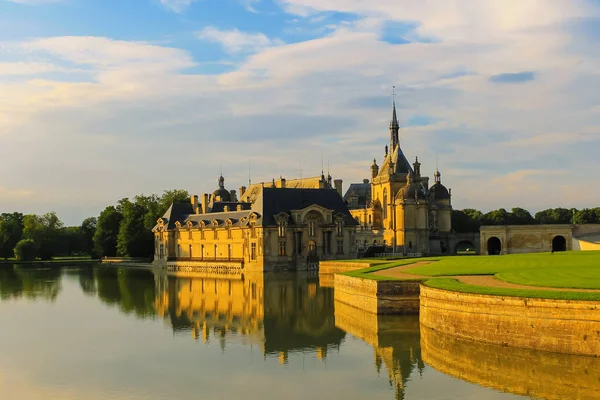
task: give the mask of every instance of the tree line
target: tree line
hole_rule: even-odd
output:
[[[452,227],[455,232],[459,233],[478,232],[480,227],[486,225],[525,225],[548,224],[592,224],[596,223],[600,224],[600,207],[577,210],[574,208],[569,209],[563,208],[556,208],[539,211],[533,217],[530,212],[522,208],[512,208],[510,212],[503,208],[491,211],[485,214],[478,210],[474,209],[452,210]]]
[[[164,214],[172,202],[189,201],[189,193],[183,190],[169,190],[160,195],[137,195],[131,201],[128,197],[118,201],[115,206],[108,206],[101,212],[99,217],[86,218],[80,226],[65,226],[53,211],[42,215],[29,214],[25,215],[17,212],[0,214],[0,258],[6,259],[15,257],[19,260],[33,260],[37,258],[48,260],[58,256],[74,256],[87,255],[94,258],[107,256],[144,257],[151,257],[154,252],[154,242],[151,230],[160,216]]]

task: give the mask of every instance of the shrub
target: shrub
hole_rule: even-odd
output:
[[[34,241],[30,239],[25,239],[18,242],[14,250],[14,253],[17,260],[22,261],[31,261],[35,260],[36,254],[36,246]]]

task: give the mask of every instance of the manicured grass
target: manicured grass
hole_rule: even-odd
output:
[[[508,282],[525,285],[536,286],[541,286],[559,288],[600,289],[600,264],[593,267],[577,267],[563,268],[529,269],[518,271],[498,273],[495,278]]]
[[[395,267],[430,260],[430,264],[406,269],[405,273],[437,277],[447,277],[461,275],[495,275],[497,279],[518,284],[543,287],[564,288],[565,292],[531,289],[519,289],[488,287],[463,284],[452,278],[437,278],[424,281],[427,286],[456,291],[493,295],[557,299],[588,300],[600,300],[600,293],[568,292],[569,288],[586,289],[600,289],[600,252],[563,252],[551,254],[546,253],[494,256],[466,256],[434,257],[391,261],[372,267],[344,273],[344,275],[376,280],[400,280],[400,279],[375,275],[370,273]]]
[[[426,286],[434,288],[465,293],[470,293],[488,295],[535,298],[569,300],[600,301],[600,293],[588,292],[551,291],[545,290],[513,289],[470,285],[459,282],[455,279],[449,278],[432,278],[423,283]]]
[[[532,269],[538,269],[542,271],[558,268],[568,271],[584,268],[600,268],[600,252],[563,252],[559,253],[542,253],[492,256],[461,256],[422,258],[416,261],[438,260],[430,264],[408,269],[406,272],[416,274],[431,276],[476,275],[493,275],[498,273],[522,271]]]
[[[346,272],[340,274],[343,275],[373,280],[380,280],[384,281],[397,280],[401,280],[396,278],[391,278],[383,276],[372,274],[372,272],[383,270],[402,265],[418,262],[414,259],[405,259],[381,264],[367,268]],[[421,281],[423,279],[417,278],[413,279],[405,279],[408,280],[417,280]]]

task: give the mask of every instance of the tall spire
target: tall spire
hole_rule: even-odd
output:
[[[393,114],[392,119],[390,123],[390,151],[393,151],[399,144],[399,127],[395,103],[395,97],[396,95],[395,90],[395,86],[393,86],[393,94],[392,92],[393,100]]]

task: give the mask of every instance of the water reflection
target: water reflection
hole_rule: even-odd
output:
[[[11,266],[0,266],[0,299],[4,300],[9,299],[18,299],[22,297],[33,299],[41,298],[50,301],[54,301],[57,297],[61,289],[61,269],[20,268]]]
[[[374,349],[374,361],[376,370],[379,374],[384,365],[388,375],[390,385],[394,388],[396,399],[400,400],[405,398],[405,391],[407,382],[415,369],[421,374],[425,366],[421,358],[419,331],[419,321],[418,316],[378,316],[352,307],[340,302],[335,301],[335,320],[336,326],[370,344]]]
[[[421,327],[421,345],[425,362],[434,368],[444,373],[473,383],[507,392],[543,399],[600,399],[600,358],[544,352],[532,350],[506,347],[461,339],[434,331],[428,328]]]

